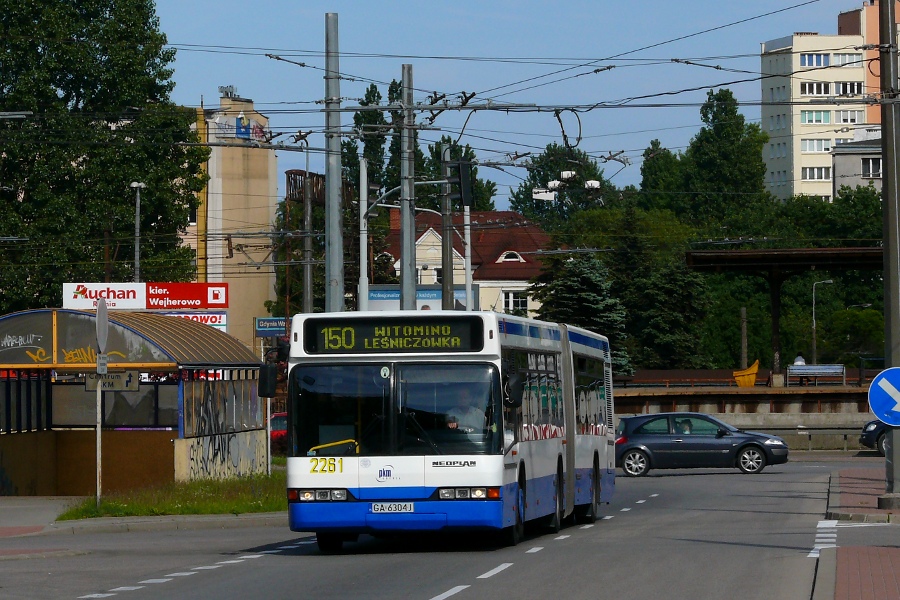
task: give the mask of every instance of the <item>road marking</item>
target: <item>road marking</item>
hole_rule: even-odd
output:
[[[137,590],[141,589],[145,586],[122,586],[120,587],[111,589],[110,592],[136,591]]]
[[[587,524],[582,526],[579,528],[583,530],[588,529],[594,527],[594,524]]]
[[[553,539],[558,540],[562,540],[566,539],[570,537],[571,536],[567,534],[565,535],[561,535]]]
[[[660,495],[658,494],[651,494],[651,498],[657,497]]]
[[[832,528],[838,525],[838,520],[823,520],[818,522],[817,528]]]
[[[646,500],[639,500],[635,502],[637,503],[635,504],[642,504],[646,502]]]
[[[882,522],[874,522],[872,523],[840,523],[834,526],[837,527],[868,527],[889,526],[894,523]]]
[[[613,515],[602,516],[602,520],[609,520],[613,518]]]
[[[626,508],[628,507],[620,509],[620,512],[627,512],[631,510],[631,508]]]
[[[156,584],[168,582],[173,580],[170,578],[161,578],[159,579],[151,579],[140,581],[137,583],[144,584]]]
[[[174,573],[171,573],[166,575],[166,577],[180,577],[189,576],[197,574],[196,572],[178,572]]]
[[[205,566],[193,567],[192,570],[211,570],[220,568],[221,565],[207,565],[209,566]]]
[[[243,559],[253,559],[260,558],[264,555],[258,554],[254,555],[244,555],[239,558]]]
[[[526,551],[526,553],[535,553],[543,550],[543,547],[534,547]]]
[[[239,560],[235,559],[236,560],[232,560],[220,561],[215,564],[238,564],[243,562],[243,560]]]
[[[508,568],[514,564],[512,563],[503,563],[497,567],[483,574],[478,576],[477,579],[485,579],[497,574]]]
[[[443,600],[452,596],[468,588],[468,585],[463,585],[461,586],[457,586],[441,594],[430,599],[431,600]]]
[[[99,593],[97,594],[92,594],[79,597],[78,596],[78,600],[85,599],[108,598],[116,595],[117,594],[105,593]]]
[[[290,549],[295,549],[299,547],[299,545],[287,545],[285,546],[281,546],[277,548],[281,550]]]

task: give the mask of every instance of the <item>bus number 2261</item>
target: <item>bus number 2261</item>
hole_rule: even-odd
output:
[[[309,472],[315,474],[328,473],[343,473],[342,464],[343,458],[328,458],[322,457],[320,458],[310,458],[310,464],[311,468]]]

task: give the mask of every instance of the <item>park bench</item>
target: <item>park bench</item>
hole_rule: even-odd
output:
[[[841,364],[823,364],[821,365],[788,365],[786,371],[786,376],[785,385],[789,387],[791,378],[796,378],[799,383],[804,379],[813,379],[814,385],[818,385],[818,378],[840,378],[842,385],[846,385],[846,373],[845,366]]]

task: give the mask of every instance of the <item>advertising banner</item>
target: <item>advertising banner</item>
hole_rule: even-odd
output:
[[[82,310],[95,310],[99,299],[104,298],[109,310],[167,310],[190,309],[227,309],[229,304],[227,283],[63,283],[63,308]]]
[[[185,311],[183,312],[161,312],[162,315],[187,319],[206,324],[227,333],[227,311]]]

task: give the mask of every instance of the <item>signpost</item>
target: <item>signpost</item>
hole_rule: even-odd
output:
[[[868,397],[870,408],[877,418],[885,423],[894,427],[900,426],[900,367],[892,367],[881,372],[873,380],[869,388]]]
[[[139,391],[140,378],[139,371],[124,371],[120,372],[109,372],[105,374],[86,374],[85,385],[85,391],[95,391],[99,388],[103,391]]]
[[[106,302],[104,298],[100,298],[97,303],[96,318],[97,358],[97,375],[101,377],[107,374],[108,357],[105,353],[108,336],[108,327],[109,323]],[[101,446],[103,385],[96,386],[97,393],[96,400],[96,504],[99,509],[101,498],[101,475],[102,471]]]

